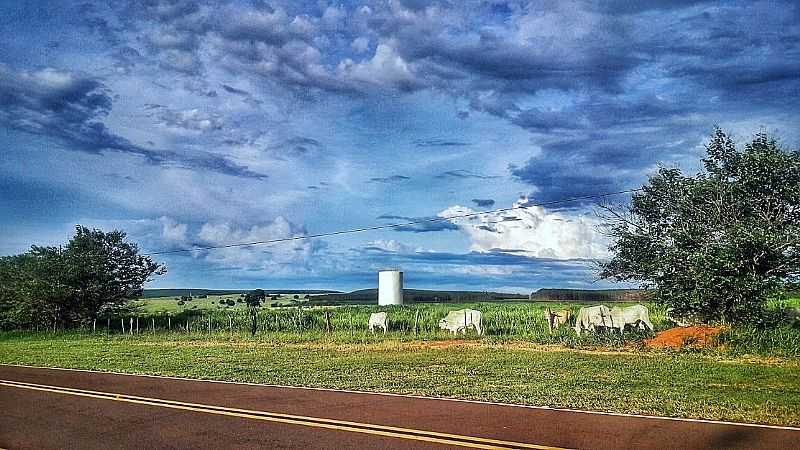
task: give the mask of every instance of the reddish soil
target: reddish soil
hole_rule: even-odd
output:
[[[694,348],[702,348],[714,345],[716,341],[716,337],[723,329],[719,327],[703,326],[692,326],[690,327],[678,327],[660,332],[653,338],[645,341],[646,346],[654,348],[662,348],[666,347],[673,348],[689,347]]]

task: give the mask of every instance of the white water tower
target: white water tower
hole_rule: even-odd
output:
[[[380,270],[378,276],[378,305],[403,305],[403,272],[397,269],[388,269],[386,270]]]

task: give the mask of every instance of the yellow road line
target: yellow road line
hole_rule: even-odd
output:
[[[483,449],[527,449],[550,450],[566,450],[558,447],[477,437],[398,427],[305,416],[192,403],[122,394],[87,390],[65,387],[44,385],[6,380],[0,380],[0,386],[3,386],[86,397],[184,410],[289,424],[375,435],[404,439]]]

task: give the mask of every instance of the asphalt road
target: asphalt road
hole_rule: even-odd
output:
[[[0,449],[94,449],[189,448],[193,449],[250,448],[354,449],[513,448],[680,449],[707,448],[794,449],[800,440],[800,430],[783,428],[599,414],[482,403],[322,390],[186,380],[0,365]]]

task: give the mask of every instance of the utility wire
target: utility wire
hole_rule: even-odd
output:
[[[168,250],[146,253],[142,255],[147,256],[189,252],[199,250],[207,250],[262,245],[324,237],[378,230],[396,228],[429,223],[441,222],[484,215],[551,205],[571,202],[581,200],[593,199],[616,195],[641,191],[642,187],[607,193],[574,197],[546,202],[537,203],[514,207],[502,208],[444,217],[438,217],[413,221],[342,230],[330,232],[251,242],[208,246],[193,246],[192,248]]]

